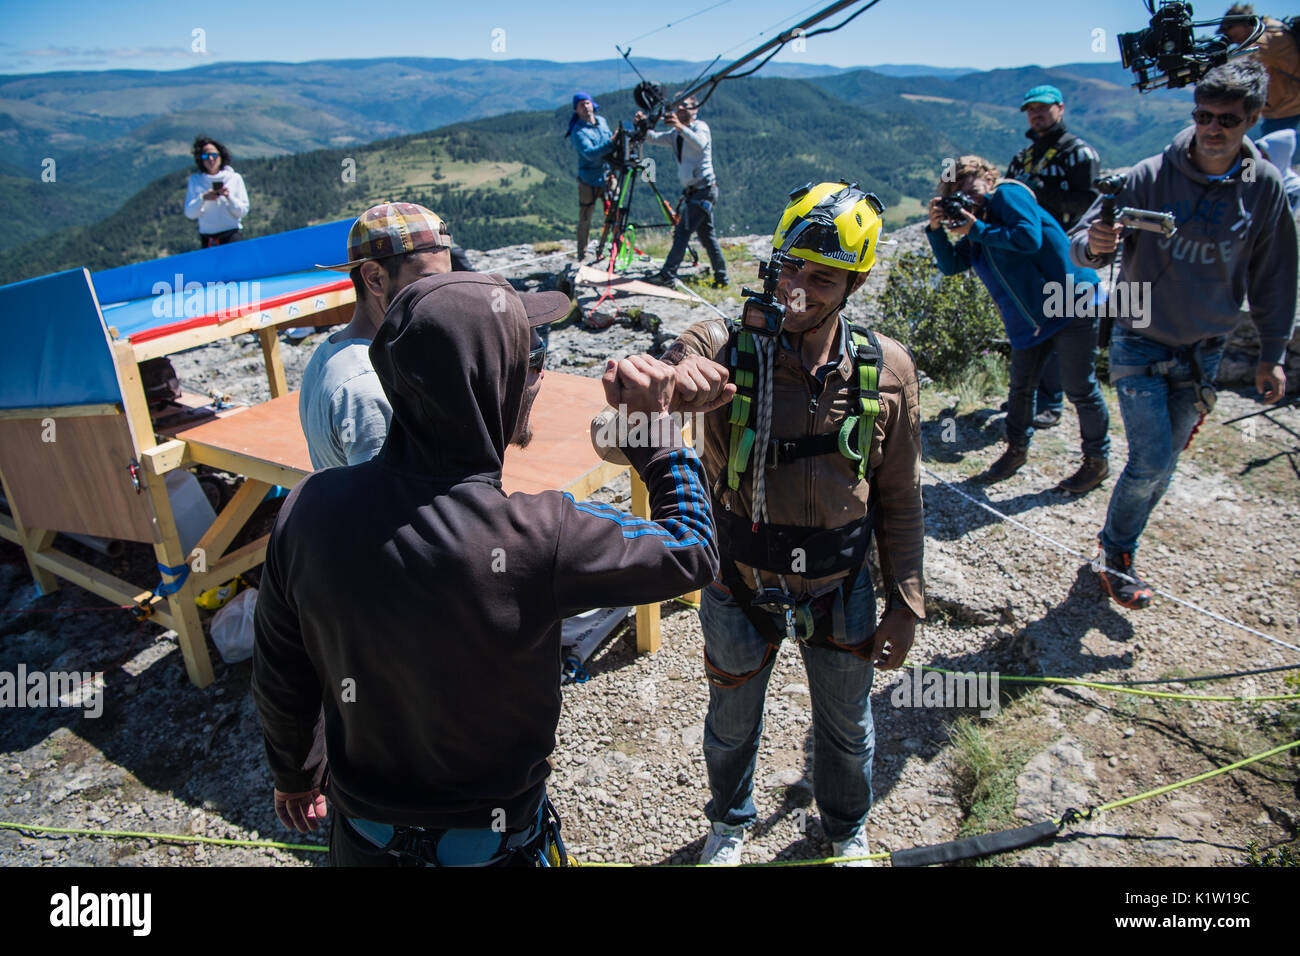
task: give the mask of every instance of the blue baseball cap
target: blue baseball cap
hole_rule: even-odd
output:
[[[572,100],[572,107],[576,110],[578,104],[584,100],[591,100],[594,109],[598,109],[599,107],[595,100],[586,92],[579,91],[574,93]]]
[[[1026,93],[1020,108],[1023,112],[1029,105],[1035,103],[1058,104],[1063,105],[1063,97],[1059,89],[1050,85],[1040,85],[1033,88]]]

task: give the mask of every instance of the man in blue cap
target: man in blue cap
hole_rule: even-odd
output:
[[[612,134],[604,118],[596,115],[598,105],[589,94],[579,91],[573,95],[573,110],[565,136],[571,138],[579,157],[578,173],[580,213],[577,231],[577,255],[580,262],[586,258],[591,221],[596,201],[604,198],[609,168],[605,160],[612,148]]]
[[[1098,195],[1092,184],[1099,174],[1099,155],[1083,140],[1067,130],[1063,122],[1064,104],[1060,89],[1050,85],[1038,85],[1026,93],[1021,107],[1031,128],[1025,134],[1032,142],[1013,158],[1006,172],[1006,178],[1020,180],[1033,190],[1040,206],[1055,218],[1067,232]],[[1063,392],[1058,362],[1054,352],[1044,366],[1036,398],[1036,413],[1032,422],[1036,428],[1049,428],[1060,423],[1063,407]]]

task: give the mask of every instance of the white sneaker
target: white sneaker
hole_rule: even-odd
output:
[[[833,856],[838,857],[845,857],[858,858],[867,856],[870,852],[864,823],[853,836],[846,840],[833,842]],[[854,859],[835,863],[836,867],[869,867],[875,864],[875,860],[859,859]]]
[[[740,866],[744,839],[744,829],[714,821],[700,858],[701,865],[722,866]]]

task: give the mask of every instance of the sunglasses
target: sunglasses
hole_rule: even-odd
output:
[[[1208,110],[1193,110],[1191,115],[1198,126],[1206,126],[1217,119],[1220,127],[1226,130],[1235,128],[1244,122],[1244,118],[1235,114],[1229,113],[1218,114]]]
[[[200,158],[205,159],[218,158],[220,154],[216,153],[209,152],[200,154]]]
[[[546,343],[542,341],[535,329],[531,335],[528,363],[528,370],[535,373],[541,373],[544,367],[546,354]]]

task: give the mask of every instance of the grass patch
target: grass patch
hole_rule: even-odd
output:
[[[916,221],[926,216],[926,204],[920,200],[910,196],[902,196],[897,204],[886,209],[883,217],[886,230],[896,229]]]
[[[1020,697],[1004,708],[999,716],[991,720],[962,717],[949,727],[955,796],[964,816],[959,832],[962,838],[1015,827],[1024,823],[1014,816],[1017,795],[1016,779],[1031,757],[1050,742],[1055,732],[1037,719],[1041,707],[1035,693]]]
[[[560,241],[545,241],[532,244],[535,253],[542,254],[561,251],[565,248],[566,244]]]
[[[941,383],[955,391],[959,413],[963,413],[986,407],[990,398],[996,396],[1007,397],[1009,386],[1009,366],[1006,359],[994,352],[986,352],[974,357],[954,380]]]

